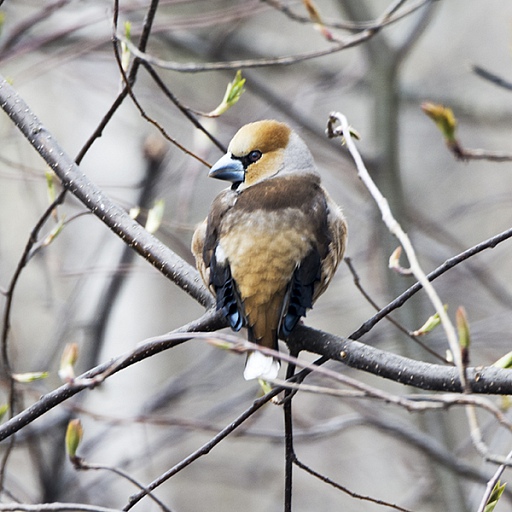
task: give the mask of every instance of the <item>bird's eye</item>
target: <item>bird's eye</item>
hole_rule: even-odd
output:
[[[231,157],[241,161],[244,169],[246,170],[250,165],[256,162],[261,158],[262,154],[262,152],[258,150],[254,150],[243,156],[237,157],[238,156],[233,156]]]
[[[262,154],[259,150],[253,150],[255,151],[251,151],[247,156],[249,162],[252,163],[256,162],[257,161],[261,158]]]

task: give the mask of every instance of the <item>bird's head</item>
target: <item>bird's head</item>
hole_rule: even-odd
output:
[[[314,172],[314,163],[311,153],[303,141],[287,124],[273,120],[264,120],[244,125],[235,135],[228,146],[228,152],[213,165],[209,173],[209,177],[230,181],[235,189],[243,189],[276,175],[290,172],[305,171]]]

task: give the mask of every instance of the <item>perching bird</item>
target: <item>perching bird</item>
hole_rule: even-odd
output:
[[[212,177],[232,182],[232,186],[219,194],[213,202],[208,217],[194,232],[192,247],[198,269],[205,283],[216,297],[217,309],[222,311],[232,329],[236,332],[246,325],[249,341],[277,350],[278,337],[286,338],[300,319],[326,289],[344,253],[348,228],[340,208],[336,205],[322,186],[312,155],[303,140],[286,124],[271,119],[244,125],[235,135],[229,145],[228,152],[215,163],[208,174]],[[279,361],[258,351],[249,353],[244,373],[245,379],[277,377]]]

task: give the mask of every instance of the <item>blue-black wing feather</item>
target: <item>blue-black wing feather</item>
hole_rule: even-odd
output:
[[[217,310],[221,310],[228,322],[231,328],[235,331],[239,331],[244,324],[244,315],[243,308],[236,285],[232,277],[230,268],[228,263],[222,264],[218,263],[215,256],[215,252],[213,252],[210,264],[210,283],[214,288],[216,296],[216,306]]]
[[[316,283],[320,281],[321,277],[321,257],[317,248],[313,248],[295,270],[290,285],[289,291],[288,306],[281,324],[281,333],[284,337],[288,336],[301,318],[306,315],[307,310],[313,307],[313,299]]]

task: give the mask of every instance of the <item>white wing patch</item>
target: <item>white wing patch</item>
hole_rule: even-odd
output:
[[[226,254],[220,244],[218,244],[215,250],[215,257],[217,262],[223,266],[226,264],[227,258]]]

